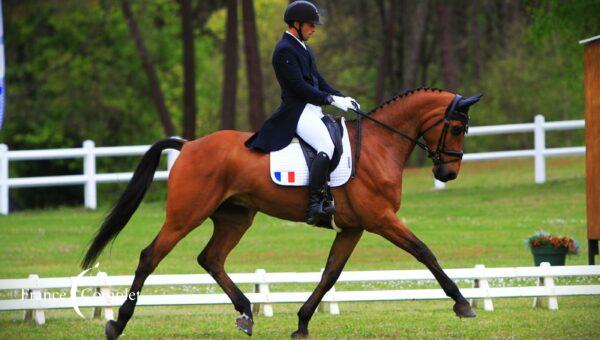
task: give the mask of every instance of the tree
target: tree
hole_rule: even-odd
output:
[[[257,131],[260,127],[265,118],[264,105],[264,101],[262,85],[262,75],[258,45],[258,40],[256,31],[255,16],[253,0],[242,0],[242,7],[244,39],[244,45],[246,60],[246,69],[248,81],[249,99],[249,120],[252,131]]]
[[[194,33],[193,29],[191,0],[180,0],[180,4],[182,28],[183,58],[184,73],[183,116],[183,137],[189,140],[195,139],[196,123],[196,118],[195,67]]]
[[[411,8],[410,13],[411,19],[408,23],[404,41],[404,56],[402,68],[402,87],[404,90],[417,87],[418,72],[421,65],[420,61],[422,58],[426,36],[427,18],[429,10],[429,1],[422,0],[415,3],[413,8]]]
[[[124,15],[127,20],[130,34],[135,43],[138,54],[143,63],[144,69],[150,83],[151,92],[163,130],[166,136],[170,136],[175,135],[175,130],[168,110],[166,106],[163,92],[161,89],[159,80],[153,67],[149,53],[144,43],[142,36],[132,12],[129,0],[121,0],[122,10]]]
[[[455,59],[455,36],[454,32],[455,18],[450,4],[444,1],[439,1],[437,4],[437,17],[439,25],[438,29],[441,58],[442,75],[445,87],[451,91],[456,91],[458,87],[458,66]]]
[[[395,23],[397,19],[397,4],[398,0],[391,0],[389,6],[387,19],[385,9],[384,0],[379,0],[378,4],[383,22],[382,27],[383,42],[378,75],[375,100],[376,103],[382,103],[385,90],[385,84],[392,67],[392,49],[395,27]]]
[[[238,36],[237,27],[238,23],[237,14],[238,9],[237,0],[228,0],[227,7],[226,39],[224,43],[225,46],[224,51],[225,55],[224,70],[224,78],[222,90],[222,101],[221,124],[221,129],[235,129],[235,115],[237,96],[237,79],[238,57]]]

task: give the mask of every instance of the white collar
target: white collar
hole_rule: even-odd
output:
[[[305,43],[300,40],[295,36],[293,34],[286,30],[285,32],[293,37],[306,49],[308,48],[306,46]]]

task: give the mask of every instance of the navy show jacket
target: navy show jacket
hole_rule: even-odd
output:
[[[323,79],[318,71],[314,55],[307,44],[305,49],[297,39],[288,33],[284,33],[282,38],[275,47],[272,58],[272,62],[276,76],[281,88],[281,95],[282,103],[272,116],[263,123],[260,129],[245,142],[246,146],[258,151],[269,152],[279,150],[287,146],[295,135],[296,128],[301,114],[306,104],[309,103],[318,106],[328,105],[327,97],[331,95],[344,96],[336,90]]]

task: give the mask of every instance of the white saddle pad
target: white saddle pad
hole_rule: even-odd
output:
[[[298,138],[294,137],[289,145],[281,150],[270,153],[270,172],[272,180],[277,184],[285,186],[308,186],[309,172]],[[346,183],[351,176],[352,166],[352,160],[350,144],[346,123],[342,116],[343,136],[342,142],[343,144],[343,152],[338,165],[330,176],[329,187],[335,187],[340,186]]]

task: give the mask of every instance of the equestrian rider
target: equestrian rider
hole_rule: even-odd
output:
[[[334,150],[334,145],[326,127],[322,120],[323,114],[321,106],[331,104],[345,111],[358,105],[353,98],[345,96],[327,83],[319,74],[313,53],[306,43],[316,30],[316,25],[322,24],[316,6],[307,1],[293,1],[287,8],[284,15],[284,20],[289,26],[274,49],[272,61],[276,76],[281,88],[282,103],[270,118],[264,122],[259,131],[246,141],[245,145],[250,148],[265,152],[277,151],[287,146],[296,134],[316,150],[318,154],[310,166],[307,223],[316,224],[324,218],[330,217],[336,211],[332,205],[323,207],[321,190],[325,184],[329,170],[329,166]]]

